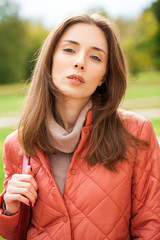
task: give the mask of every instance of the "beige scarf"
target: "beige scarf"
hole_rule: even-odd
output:
[[[48,138],[52,146],[58,150],[60,151],[58,153],[49,156],[52,168],[54,178],[60,191],[63,197],[65,184],[67,174],[73,154],[79,140],[81,132],[81,129],[85,121],[86,116],[88,111],[91,109],[92,105],[91,100],[82,110],[78,118],[72,131],[68,132],[62,127],[57,123],[53,117],[50,117],[47,121],[47,132]]]
[[[60,151],[66,153],[70,153],[74,152],[75,149],[80,137],[81,131],[81,129],[85,121],[86,116],[87,112],[91,109],[92,105],[92,103],[90,100],[85,106],[80,113],[78,118],[76,122],[74,127],[71,132],[66,131],[65,129],[56,122],[53,116],[49,117],[46,122],[47,130],[47,134],[50,144],[55,148]]]

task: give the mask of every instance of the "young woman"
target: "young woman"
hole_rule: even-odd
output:
[[[21,202],[31,207],[31,217],[26,239],[85,240],[121,239],[125,240],[129,239],[160,240],[160,151],[153,128],[149,120],[118,108],[125,94],[127,78],[127,70],[123,55],[119,44],[113,24],[107,19],[97,14],[82,14],[71,16],[66,19],[55,29],[49,35],[43,45],[34,71],[28,96],[20,122],[18,130],[7,137],[4,147],[4,153],[3,157],[5,174],[4,191],[1,196],[0,225],[0,235],[8,239],[14,238],[20,214],[20,206]],[[21,174],[22,161],[23,155],[30,156],[30,164],[26,170],[26,174]]]

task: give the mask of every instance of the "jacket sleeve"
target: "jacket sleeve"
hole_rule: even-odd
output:
[[[3,197],[5,193],[7,186],[8,182],[12,176],[13,174],[22,172],[21,171],[21,161],[22,157],[20,156],[19,151],[18,143],[14,141],[15,136],[11,135],[8,136],[6,140],[4,146],[3,157],[4,169],[5,175],[4,186],[4,190],[0,196],[0,236],[1,236],[6,239],[14,239],[14,236],[16,232],[16,228],[18,223],[20,212],[20,211],[16,214],[11,216],[7,216],[3,214],[3,208],[2,210],[3,201]]]
[[[146,120],[143,126],[141,131],[140,138],[145,140],[149,142],[150,146],[146,150],[144,149],[139,150],[137,154],[137,158],[134,163],[132,185],[132,207],[131,230],[131,235],[132,239],[145,240],[160,240],[160,150],[158,142],[155,133],[151,124],[149,120]]]

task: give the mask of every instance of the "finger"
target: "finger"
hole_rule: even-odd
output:
[[[11,193],[14,193],[15,189],[21,188],[25,188],[27,190],[31,192],[35,199],[36,197],[37,199],[37,191],[33,185],[32,182],[28,182],[20,181],[15,179],[11,179],[13,180],[10,180],[7,188],[7,191]]]
[[[26,169],[26,174],[28,174],[32,175],[33,173],[32,174],[32,169],[31,165],[28,165]]]
[[[38,192],[37,190],[38,188],[37,183],[32,175],[28,174],[14,174],[11,180],[9,180],[8,185],[8,190],[6,190],[10,193],[15,194],[19,193],[23,195],[29,199],[29,200],[32,204],[33,207],[35,202],[38,196]]]
[[[8,183],[7,192],[10,194],[20,194],[26,197],[32,204],[30,205],[34,206],[35,203],[38,196],[37,193],[37,184],[35,180],[32,175],[23,174],[23,176],[21,175],[19,176],[18,174],[13,177],[12,178]],[[32,179],[32,181],[27,181],[28,179],[26,181],[26,176]],[[36,185],[36,186],[33,185],[34,181]],[[25,182],[24,180],[25,178]]]
[[[34,177],[30,174],[15,174],[11,177],[13,178],[8,182],[10,183],[11,182],[12,184],[12,181],[18,181],[31,183],[37,192],[38,187],[37,183]]]
[[[8,187],[7,192],[9,195],[17,195],[17,194],[22,196],[28,199],[28,201],[32,204],[30,205],[34,206],[34,204],[36,201],[37,197],[37,193],[35,191],[35,194],[31,194],[33,193],[28,189],[26,188]]]
[[[4,199],[5,203],[10,204],[12,204],[12,202],[17,202],[15,201],[20,202],[21,202],[29,206],[30,206],[30,200],[24,196],[20,194],[11,194],[7,193],[6,195],[5,193]]]

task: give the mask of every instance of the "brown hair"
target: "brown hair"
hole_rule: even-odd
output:
[[[52,154],[57,151],[50,144],[47,138],[45,120],[48,113],[54,111],[54,105],[56,94],[56,89],[51,79],[52,63],[52,58],[56,46],[60,38],[69,26],[78,23],[82,23],[93,24],[99,27],[105,34],[108,45],[108,63],[106,69],[106,79],[102,85],[98,87],[92,96],[93,108],[93,127],[90,139],[91,142],[89,152],[85,158],[89,165],[93,165],[99,162],[108,168],[114,171],[116,162],[123,158],[127,160],[126,153],[130,146],[136,147],[138,144],[143,142],[130,134],[125,128],[118,114],[117,110],[125,94],[127,83],[127,69],[121,49],[117,39],[116,32],[113,23],[108,20],[108,19],[97,14],[80,14],[78,15],[73,15],[65,19],[57,28],[52,31],[46,39],[41,49],[33,74],[27,100],[23,112],[19,125],[19,141],[26,154],[31,155],[36,155],[35,150],[35,145],[48,154]]]

